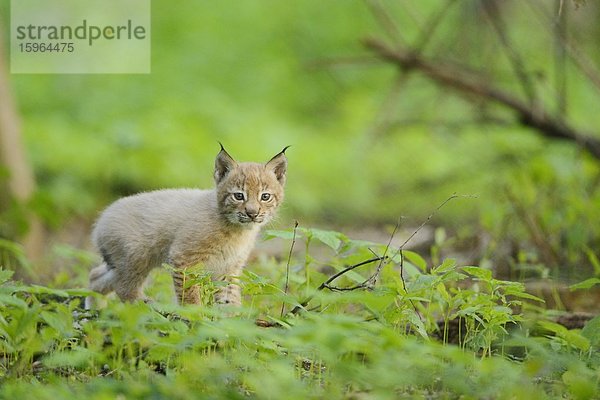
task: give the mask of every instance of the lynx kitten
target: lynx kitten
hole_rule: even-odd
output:
[[[271,220],[284,197],[287,163],[284,149],[265,164],[253,163],[238,163],[222,147],[216,158],[214,176],[216,187],[210,190],[188,189],[176,189],[153,191],[120,199],[108,207],[99,218],[92,233],[92,239],[104,261],[90,272],[90,289],[105,294],[114,291],[122,301],[132,301],[143,298],[142,288],[147,276],[152,269],[166,263],[173,266],[173,280],[178,302],[187,304],[199,302],[199,287],[184,288],[184,273],[187,268],[200,265],[211,274],[213,280],[224,280],[228,282],[215,296],[216,302],[240,305],[241,299],[240,288],[235,283],[249,255],[261,226]],[[85,307],[92,307],[93,298],[87,297]]]

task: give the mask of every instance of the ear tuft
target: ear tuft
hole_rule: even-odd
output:
[[[290,145],[288,145],[284,147],[283,150],[277,155],[281,154],[285,154],[286,150],[292,146]]]
[[[223,146],[221,142],[218,142],[221,148],[221,149],[216,158],[215,163],[214,178],[216,184],[219,184],[227,174],[237,166],[237,162],[229,155]]]
[[[271,170],[275,175],[277,179],[282,186],[284,185],[286,180],[287,164],[287,158],[285,155],[285,151],[291,146],[286,146],[283,150],[276,155],[270,160],[266,163],[265,167]]]

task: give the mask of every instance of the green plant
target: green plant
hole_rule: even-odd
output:
[[[171,301],[172,291],[168,285],[168,269],[154,273],[152,290],[157,302],[126,304],[113,299],[98,313],[80,309],[81,296],[89,294],[86,290],[58,289],[24,285],[10,280],[11,271],[0,270],[0,306],[1,398],[18,398],[25,395],[46,398],[164,397],[182,399],[192,396],[239,398],[342,398],[366,396],[370,398],[422,397],[453,398],[460,396],[479,398],[584,397],[597,390],[600,365],[595,319],[579,333],[542,319],[543,335],[530,337],[524,327],[529,317],[521,313],[523,301],[540,301],[524,291],[523,284],[495,279],[487,269],[459,265],[448,259],[437,265],[430,265],[415,252],[397,250],[385,245],[355,241],[338,232],[297,227],[296,239],[305,243],[307,254],[289,259],[289,276],[283,262],[268,261],[255,266],[241,278],[246,301],[242,309],[204,305],[179,307]],[[292,240],[292,231],[268,231],[267,236]],[[450,328],[459,326],[458,345],[452,343]],[[206,284],[206,278],[199,270],[189,276]],[[281,302],[287,304],[281,316]]]

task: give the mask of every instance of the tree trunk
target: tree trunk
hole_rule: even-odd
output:
[[[6,182],[1,183],[0,191],[4,192],[10,198],[22,204],[29,202],[35,190],[35,182],[32,168],[27,160],[21,135],[21,126],[10,88],[8,66],[7,53],[4,48],[3,27],[0,20],[0,165],[9,172]],[[33,212],[27,211],[28,230],[21,238],[11,238],[21,242],[28,258],[34,261],[40,258],[44,248],[44,231],[40,220]]]

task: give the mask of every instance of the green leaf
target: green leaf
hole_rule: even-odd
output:
[[[414,265],[420,270],[424,272],[425,272],[427,268],[427,264],[425,260],[417,253],[411,251],[403,250],[402,254],[406,259],[407,260]]]
[[[439,279],[438,277],[430,275],[418,275],[415,280],[406,282],[407,288],[411,291],[415,291],[423,289],[431,289],[435,286]]]
[[[67,289],[63,291],[68,294],[70,296],[88,296],[97,293],[89,289],[83,288],[75,288],[71,289]]]
[[[59,333],[63,335],[70,335],[72,332],[72,322],[71,318],[66,318],[63,315],[62,318],[58,314],[45,311],[41,311],[40,315],[44,322],[46,322],[50,327],[54,329]]]
[[[450,302],[451,298],[451,297],[446,288],[443,282],[441,282],[437,285],[436,289],[437,291],[445,301]]]
[[[263,238],[265,241],[270,240],[274,238],[280,238],[286,240],[292,240],[294,236],[293,231],[287,230],[268,230],[264,233]],[[301,237],[301,233],[297,232],[296,237]]]
[[[14,271],[8,270],[7,270],[0,268],[0,284],[7,282],[12,276],[14,273]]]
[[[474,266],[464,266],[466,267],[462,267],[462,270],[473,276],[487,281],[491,280],[492,276],[492,272],[489,270]]]
[[[581,334],[576,330],[569,330],[565,327],[557,323],[549,321],[538,321],[538,325],[545,329],[550,331],[554,333],[557,337],[561,338],[571,345],[581,350],[586,351],[590,348],[590,340]]]
[[[590,341],[586,337],[582,335],[576,330],[567,330],[561,337],[567,342],[571,345],[583,351],[589,350],[590,346]]]
[[[509,296],[508,295],[520,298],[525,299],[536,301],[543,303],[545,303],[545,300],[524,291],[524,287],[516,287],[510,286],[505,289],[505,295]]]
[[[309,231],[312,237],[318,240],[334,250],[336,250],[342,245],[342,239],[346,237],[338,232],[334,231],[330,231],[318,229],[310,229]]]
[[[11,263],[7,265],[12,265],[13,269],[19,268],[20,271],[25,272],[31,276],[34,276],[32,265],[28,260],[25,255],[22,245],[5,239],[0,238],[0,254],[5,253],[10,254],[11,257],[8,259],[13,259],[17,264]],[[6,259],[2,261],[6,262]]]
[[[567,328],[557,323],[550,321],[537,321],[538,325],[543,328],[556,334],[562,334],[567,331]]]
[[[44,294],[55,295],[61,297],[69,297],[69,294],[65,290],[55,289],[37,285],[32,285],[30,286],[26,286],[20,287],[15,290],[18,292],[24,292],[32,294]]]
[[[165,361],[177,351],[177,347],[174,345],[166,343],[159,343],[149,348],[147,355],[147,360],[155,362],[161,361]]]
[[[417,313],[412,309],[407,309],[406,312],[408,319],[411,324],[416,330],[423,338],[428,339],[428,335],[425,327],[422,320],[421,319]]]
[[[3,306],[10,305],[25,309],[27,308],[27,303],[21,299],[15,296],[11,295],[4,294],[0,294],[0,304],[5,305]]]
[[[481,310],[481,306],[479,305],[476,305],[472,306],[468,306],[457,311],[456,314],[458,316],[472,316],[474,315]]]
[[[595,398],[597,394],[596,380],[594,376],[586,369],[579,367],[577,371],[569,370],[562,375],[562,380],[568,388],[574,399],[586,399]]]
[[[587,322],[580,333],[589,340],[591,345],[597,348],[600,348],[600,316],[596,316],[596,317]]]
[[[450,271],[456,268],[456,260],[451,258],[446,258],[441,265],[437,267],[432,270],[433,273],[442,274],[446,272]]]
[[[43,359],[43,364],[49,368],[68,367],[81,367],[91,363],[96,354],[90,350],[81,347],[77,347],[67,351],[51,353],[51,354]]]
[[[588,289],[598,284],[600,284],[600,278],[590,278],[583,281],[573,285],[569,286],[570,290],[574,291],[575,290],[584,289]]]

